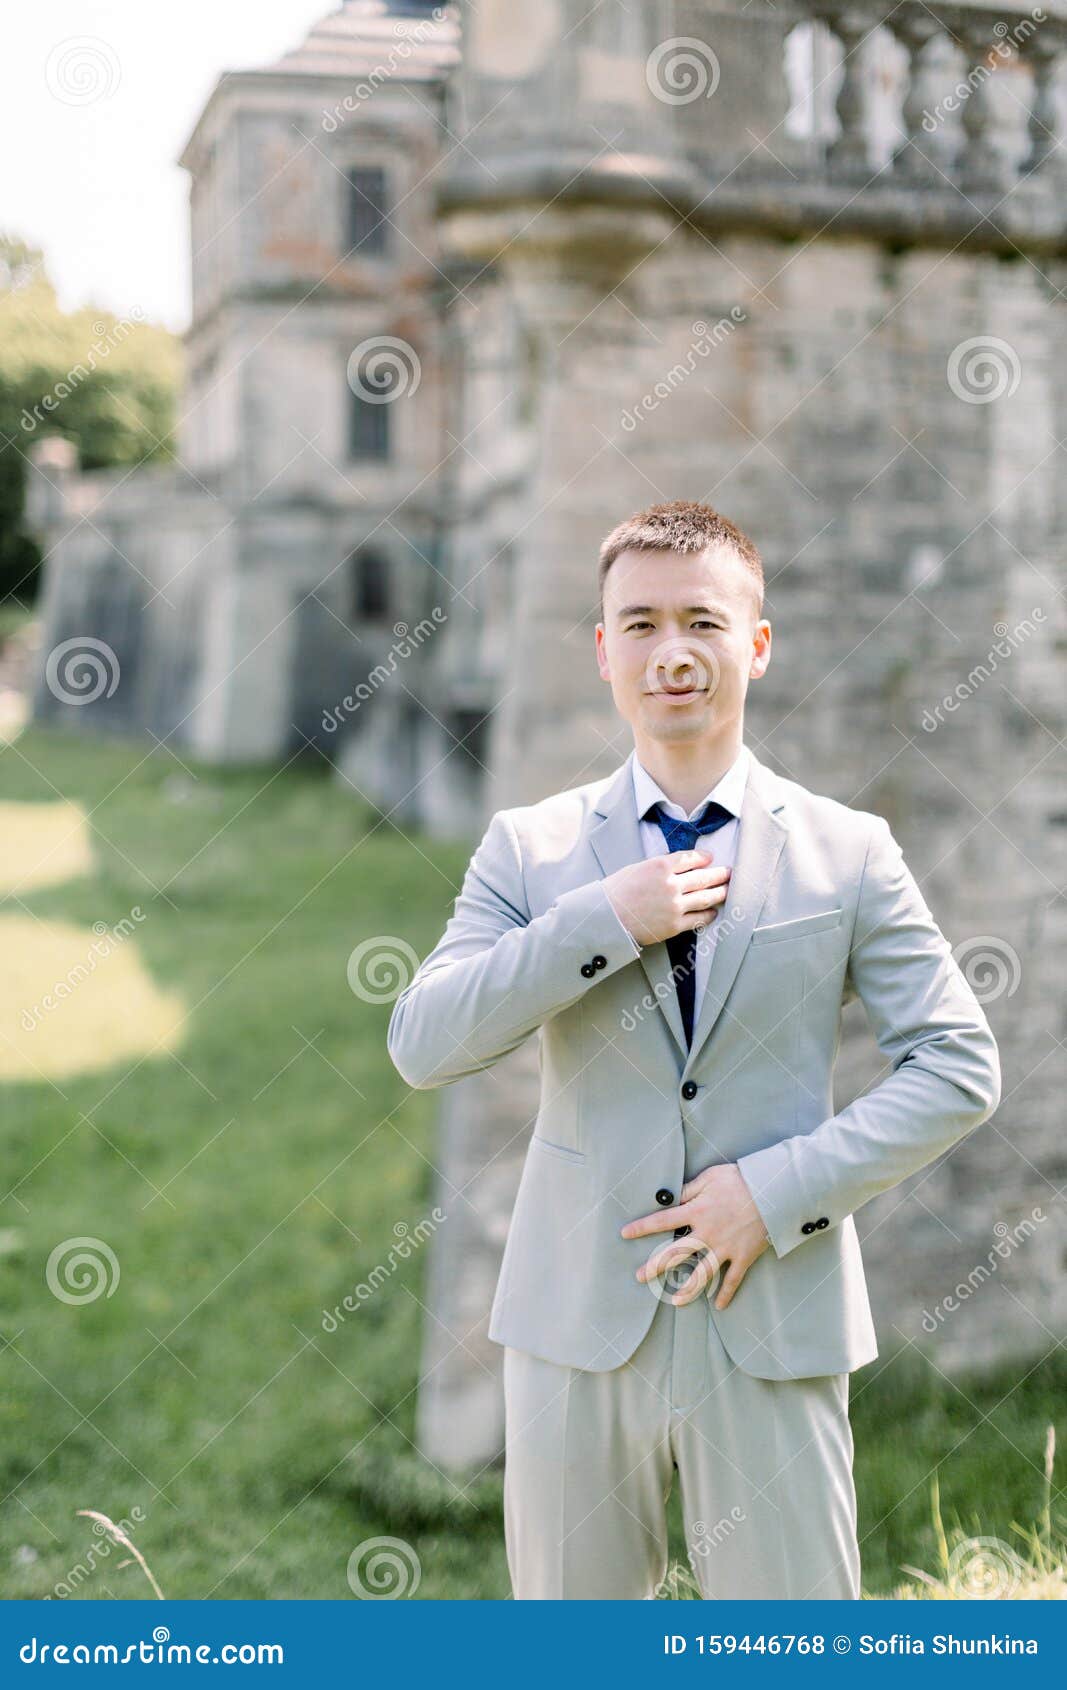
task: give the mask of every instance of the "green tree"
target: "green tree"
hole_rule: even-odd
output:
[[[91,305],[70,313],[61,311],[41,253],[16,237],[0,234],[0,600],[33,601],[41,556],[39,543],[25,528],[26,478],[35,473],[26,454],[31,444],[53,433],[74,441],[86,470],[136,464],[173,455],[171,439],[181,367],[180,340],[168,331],[135,315],[125,319]]]

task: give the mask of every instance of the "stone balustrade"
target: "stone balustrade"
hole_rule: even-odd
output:
[[[1051,190],[1065,168],[1064,133],[1055,96],[1055,78],[1067,48],[1067,23],[1041,6],[1023,10],[909,0],[893,8],[849,0],[816,0],[800,10],[826,27],[841,46],[843,72],[835,104],[841,132],[826,148],[824,166],[832,179],[886,186],[872,149],[872,79],[865,74],[864,44],[880,29],[890,34],[906,53],[900,114],[902,137],[891,162],[889,180],[913,186],[954,189],[967,194],[1005,195],[1018,183],[1040,177]],[[997,90],[1010,81],[1012,97],[998,101]]]
[[[644,60],[644,76],[616,80],[608,37],[592,35],[584,0],[560,0],[560,32],[577,49],[569,54],[547,37],[518,75],[481,75],[476,56],[460,72],[473,125],[440,192],[443,210],[532,201],[670,205],[701,227],[767,229],[790,239],[825,227],[900,244],[931,242],[973,248],[1062,252],[1067,238],[1067,147],[1058,81],[1067,54],[1067,7],[1059,0],[1027,10],[988,3],[942,4],[934,0],[782,0],[753,8],[727,0],[662,0],[626,15],[642,40],[626,43],[631,64]],[[807,104],[818,120],[808,135],[797,131],[786,64],[796,71],[798,30],[809,48]],[[594,117],[578,82],[584,68],[606,94]]]

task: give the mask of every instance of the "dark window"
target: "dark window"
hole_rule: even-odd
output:
[[[352,169],[347,174],[347,244],[349,251],[357,248],[359,256],[376,255],[385,252],[388,226],[386,219],[386,180],[384,168],[376,167]]]
[[[349,448],[351,457],[367,459],[386,459],[389,455],[389,408],[387,404],[373,401],[350,389],[349,432]]]
[[[353,552],[350,562],[351,588],[351,620],[355,623],[387,620],[390,613],[390,598],[387,560],[382,553],[371,549]]]
[[[449,754],[455,754],[470,765],[480,770],[484,769],[488,755],[488,741],[489,713],[480,710],[459,708],[448,714],[447,724],[458,743],[450,743]]]

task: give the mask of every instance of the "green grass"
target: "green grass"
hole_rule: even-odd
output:
[[[109,927],[141,906],[136,946],[156,985],[183,995],[190,1014],[178,1052],[71,1080],[8,1085],[0,1098],[5,1198],[0,1214],[0,1586],[5,1597],[42,1597],[104,1543],[77,1509],[97,1509],[115,1521],[142,1512],[132,1538],[169,1598],[348,1598],[347,1558],[363,1540],[384,1534],[409,1541],[421,1561],[420,1598],[507,1597],[499,1468],[483,1475],[465,1498],[412,1451],[424,1260],[417,1251],[336,1333],[323,1333],[320,1318],[386,1257],[398,1220],[414,1228],[432,1207],[433,1096],[407,1093],[383,1049],[389,1006],[360,1003],[346,983],[346,961],[359,940],[386,932],[425,952],[446,919],[468,855],[463,848],[407,838],[312,770],[181,770],[169,754],[32,730],[0,754],[0,798],[50,803],[60,795],[92,811],[93,876],[29,894],[9,911]],[[1040,1473],[1046,1428],[1067,1399],[1067,1360],[1062,1353],[1019,1383],[1013,1374],[964,1384],[969,1402],[918,1363],[877,1364],[852,1378],[865,1589],[884,1595],[902,1583],[901,1565],[938,1570],[938,1533],[931,1514],[930,1475],[938,1466],[945,1523],[1018,1543],[1011,1523],[1036,1521],[1044,1497]],[[71,1307],[46,1286],[45,1263],[57,1242],[85,1234],[106,1241],[122,1267],[115,1295]],[[150,1595],[144,1575],[115,1549],[77,1587],[82,1598],[107,1599]],[[685,1557],[675,1513],[671,1559]]]

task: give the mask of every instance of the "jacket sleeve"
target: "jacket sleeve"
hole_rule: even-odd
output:
[[[893,1068],[877,1085],[807,1134],[792,1137],[739,1159],[738,1165],[763,1218],[778,1258],[823,1230],[818,1223],[835,1226],[854,1210],[928,1164],[992,1114],[1001,1098],[998,1052],[985,1016],[934,920],[887,824],[877,817],[868,846],[850,952],[846,992],[859,994],[878,1045]]]
[[[441,1086],[488,1067],[514,1049],[542,1023],[595,987],[596,982],[637,958],[638,949],[613,908],[601,879],[563,893],[546,912],[531,918],[526,899],[519,842],[512,819],[507,811],[495,814],[469,866],[453,914],[442,937],[393,1006],[388,1035],[389,1055],[405,1082],[417,1089]]]

